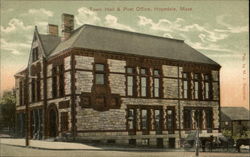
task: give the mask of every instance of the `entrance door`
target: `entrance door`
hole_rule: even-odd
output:
[[[175,148],[175,138],[169,138],[169,148]]]
[[[56,137],[57,135],[57,114],[55,110],[53,109],[52,108],[49,112],[49,136],[52,137]]]

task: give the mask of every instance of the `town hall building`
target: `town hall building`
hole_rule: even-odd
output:
[[[183,40],[172,39],[133,32],[85,24],[74,30],[74,15],[63,14],[61,36],[57,25],[48,24],[48,34],[40,34],[35,26],[27,68],[15,74],[16,86],[16,96],[17,100],[16,109],[17,133],[24,137],[27,132],[30,139],[62,138],[66,136],[74,140],[83,141],[92,141],[106,143],[113,143],[138,146],[143,145],[176,148],[180,147],[181,140],[198,127],[200,131],[200,136],[217,136],[219,132],[220,110],[220,81],[219,74],[221,66],[212,60],[188,45]]]

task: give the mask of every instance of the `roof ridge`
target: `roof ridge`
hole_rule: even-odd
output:
[[[147,34],[138,32],[135,32],[124,30],[114,28],[101,26],[86,24],[82,25],[81,27],[85,26],[89,26],[94,27],[106,29],[117,31],[118,31],[131,34],[135,34],[145,36],[158,38],[168,40],[176,41],[180,42],[184,42],[184,40],[172,38],[169,38],[160,36]]]

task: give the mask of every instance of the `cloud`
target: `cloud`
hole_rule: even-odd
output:
[[[25,50],[29,48],[30,48],[30,44],[25,44],[21,42],[20,43],[16,42],[8,42],[4,39],[0,39],[1,43],[1,49],[6,51],[15,55],[21,55],[23,54],[19,51],[21,50]]]
[[[216,22],[220,25],[226,27],[226,29],[215,29],[214,31],[218,32],[233,33],[237,33],[248,32],[249,30],[249,26],[233,26],[225,22],[224,21],[225,17],[230,16],[228,15],[221,15],[216,17]]]
[[[102,20],[98,15],[97,12],[93,11],[88,8],[84,7],[82,7],[77,10],[78,13],[75,17],[76,23],[77,25],[90,24],[102,26],[107,26],[107,27],[119,29],[131,31],[135,31],[134,29],[129,26],[122,24],[118,22],[118,18],[115,16],[109,14],[105,16],[106,17]]]
[[[204,44],[200,42],[192,42],[188,40],[185,41],[185,42],[192,47],[199,50],[206,50],[213,51],[228,52],[235,52],[230,49],[223,48],[218,45],[213,43],[205,44]]]
[[[41,16],[41,14],[45,15],[49,17],[53,17],[54,13],[51,11],[47,10],[43,8],[39,8],[41,9],[30,9],[28,10],[28,14],[32,14],[32,15],[36,14],[40,14]]]
[[[76,23],[78,25],[89,24],[93,24],[100,25],[101,21],[102,20],[98,17],[96,12],[92,11],[89,9],[85,7],[80,8],[78,9],[78,13],[75,17]]]
[[[184,20],[180,18],[177,18],[176,21],[172,22],[166,19],[160,19],[157,23],[153,22],[153,20],[144,16],[138,16],[139,18],[138,25],[141,26],[149,26],[152,30],[168,32],[172,32],[176,29],[182,25],[178,24],[181,22],[184,22]]]
[[[135,31],[134,29],[129,26],[122,24],[118,23],[118,18],[112,15],[108,15],[105,17],[105,21],[104,24],[109,27],[118,29],[131,31]]]
[[[198,24],[191,24],[187,25],[184,19],[180,18],[178,18],[174,21],[171,21],[167,19],[161,19],[157,22],[155,22],[151,19],[144,16],[137,16],[139,17],[138,24],[140,26],[150,26],[148,27],[152,30],[166,32],[172,32],[176,34],[180,33],[181,32],[190,32],[199,33],[201,34],[197,36],[203,41],[201,42],[208,42],[206,41],[213,42],[217,42],[218,40],[222,40],[228,37],[228,35],[223,33],[213,31],[206,28],[205,27]]]
[[[29,25],[27,25],[25,26],[23,21],[15,18],[14,18],[10,20],[8,24],[9,25],[5,27],[1,26],[1,32],[6,33],[16,32],[17,30],[24,31],[31,30],[33,27]]]

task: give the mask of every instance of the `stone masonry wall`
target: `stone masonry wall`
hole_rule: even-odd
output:
[[[76,94],[81,94],[81,92],[91,92],[91,90],[93,83],[93,73],[90,71],[79,71],[77,70],[75,75],[76,81]],[[76,63],[75,68],[78,69],[89,70],[93,70],[93,65],[94,59],[93,57],[89,57],[76,55],[75,58]]]
[[[163,81],[164,94],[164,98],[178,98],[178,80],[174,78],[178,78],[178,67],[176,66],[163,65],[162,67],[163,69],[163,73],[164,77],[174,77],[172,78],[164,78]],[[181,76],[180,73],[179,75]],[[182,72],[182,69],[181,70]]]
[[[108,66],[109,70],[111,73],[109,75],[109,80],[111,91],[111,93],[116,94],[120,94],[121,96],[125,96],[126,85],[125,87],[125,85],[126,79],[124,74],[112,74],[112,72],[121,73],[125,73],[125,71],[126,61],[116,60],[112,59],[108,59]]]
[[[76,81],[76,94],[81,94],[81,92],[91,92],[91,88],[93,83],[93,76],[92,72],[84,71],[77,71],[75,75]]]
[[[215,100],[219,100],[219,87],[218,82],[213,82],[212,84],[213,90],[212,88],[213,92],[213,99]]]
[[[113,130],[125,130],[126,128],[126,112],[123,106],[121,109],[111,109],[108,111],[104,111],[102,112],[91,109],[83,108],[79,105],[80,99],[81,98],[77,97],[76,104],[76,110],[77,114],[76,117],[77,121],[76,126],[77,124],[77,130],[86,131],[92,131]]]
[[[177,79],[178,75],[178,67],[176,66],[163,65],[162,68],[163,66],[163,75],[167,77],[176,77]]]
[[[126,80],[125,75],[121,74],[109,74],[109,79],[111,91],[112,94],[120,94],[121,96],[125,96],[125,92],[126,88],[125,84]]]
[[[83,56],[75,55],[75,59],[76,63],[75,68],[77,69],[92,70],[93,68],[94,58],[92,57]]]
[[[108,59],[108,65],[110,72],[114,72],[125,73],[125,71],[126,61],[116,60],[112,59]]]
[[[172,79],[164,78],[163,80],[164,94],[164,98],[178,98],[178,80],[176,79]]]

